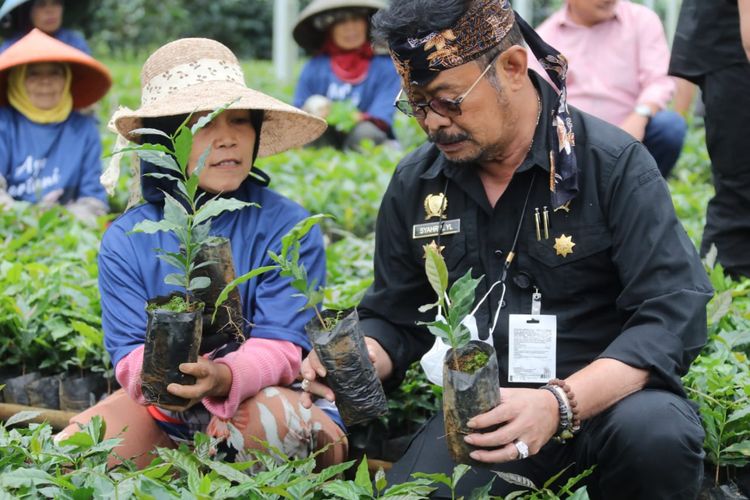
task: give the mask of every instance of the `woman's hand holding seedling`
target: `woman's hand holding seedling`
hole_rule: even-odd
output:
[[[313,403],[313,396],[323,398],[334,402],[334,393],[323,381],[319,380],[325,378],[326,374],[326,370],[320,361],[315,351],[311,351],[303,361],[300,369],[300,373],[303,379],[310,381],[307,390],[302,395],[300,401],[304,407],[309,409]],[[368,351],[369,359],[373,363],[379,379],[382,381],[390,377],[393,369],[393,364],[390,357],[380,344],[374,339],[369,337],[365,337],[365,341]]]
[[[199,357],[197,363],[182,363],[179,368],[182,373],[194,376],[196,380],[194,385],[184,385],[173,383],[167,386],[168,393],[190,400],[189,404],[180,410],[186,409],[198,402],[205,397],[226,397],[229,393],[232,382],[232,373],[228,366],[222,363],[218,363],[210,360],[203,357]]]

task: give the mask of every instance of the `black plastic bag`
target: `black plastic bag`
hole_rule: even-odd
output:
[[[456,369],[452,348],[446,353],[443,369],[443,404],[447,445],[454,462],[472,465],[482,465],[470,458],[469,453],[477,449],[464,441],[464,436],[476,431],[467,427],[467,422],[475,416],[486,412],[497,406],[500,400],[498,364],[494,348],[487,343],[474,340],[456,351],[459,369]],[[472,373],[461,371],[461,367],[471,358],[480,352],[486,354],[488,359],[486,364]]]
[[[193,363],[197,361],[202,335],[202,315],[203,305],[199,304],[193,312],[175,312],[161,309],[147,310],[148,318],[141,379],[143,394],[147,402],[169,409],[182,407],[190,403],[186,399],[170,394],[166,387],[171,383],[190,385],[195,384],[195,377],[182,373],[178,366],[183,363]],[[165,297],[160,297],[150,300],[149,304],[166,304],[175,294]]]
[[[359,326],[356,309],[340,320],[331,331],[324,331],[316,316],[304,327],[318,357],[327,371],[326,382],[336,395],[336,404],[344,424],[348,426],[366,422],[388,413],[387,399],[368,354],[362,331]],[[342,313],[338,311],[323,311],[324,319],[335,317]]]

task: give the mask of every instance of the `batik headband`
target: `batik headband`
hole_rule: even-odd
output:
[[[548,44],[512,9],[508,0],[475,0],[467,12],[450,28],[421,37],[390,41],[390,50],[393,61],[405,87],[426,85],[442,71],[473,61],[501,43],[516,22],[525,41],[560,92],[552,113],[552,125],[549,129],[550,159],[550,178],[551,204],[556,210],[562,208],[567,209],[568,203],[578,194],[575,142],[572,123],[567,105],[567,92],[565,83],[567,71],[567,61],[564,56]]]

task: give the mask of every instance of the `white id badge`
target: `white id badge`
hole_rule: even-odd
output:
[[[534,315],[512,314],[509,317],[509,337],[508,380],[512,383],[545,383],[556,376],[556,315]]]

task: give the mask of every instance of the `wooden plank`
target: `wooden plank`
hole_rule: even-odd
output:
[[[41,412],[37,417],[28,421],[38,423],[47,422],[56,430],[61,430],[67,426],[71,418],[77,414],[75,412],[71,412],[56,410],[6,403],[0,403],[0,420],[5,421],[17,413],[24,411],[28,411]]]

